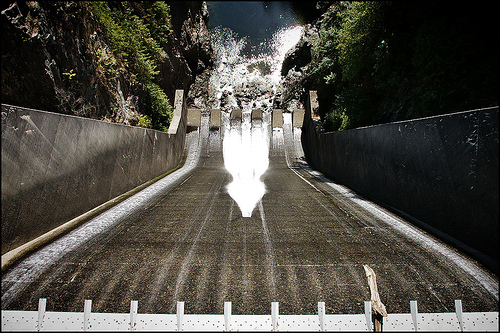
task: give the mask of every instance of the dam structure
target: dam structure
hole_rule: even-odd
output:
[[[230,111],[187,109],[182,91],[176,95],[177,114],[172,121],[186,140],[165,143],[183,151],[179,165],[172,173],[165,170],[147,186],[130,185],[132,192],[65,231],[15,256],[2,272],[2,330],[218,330],[372,330],[375,324],[374,291],[367,278],[370,267],[376,274],[377,293],[388,312],[383,319],[383,330],[449,330],[498,329],[498,277],[472,257],[342,184],[332,180],[309,165],[303,147],[305,125],[313,115],[310,104],[293,112],[234,109]],[[143,160],[140,168],[149,168]],[[37,223],[45,223],[43,216]]]

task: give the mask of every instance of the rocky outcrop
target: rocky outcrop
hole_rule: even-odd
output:
[[[100,49],[103,56],[109,55],[109,51],[99,36],[97,27],[89,14],[85,12],[80,4],[76,3],[60,5],[34,2],[14,2],[1,12],[2,28],[2,102],[22,106],[42,109],[55,112],[100,118],[106,115],[105,106],[111,106],[113,99],[118,106],[119,99],[117,92],[113,95],[107,86],[112,82],[104,82],[103,77],[98,73],[99,59],[92,59],[91,52]],[[125,72],[116,78],[116,86]],[[121,84],[122,89],[131,88]]]
[[[246,81],[235,87],[234,92],[234,96],[236,99],[239,108],[243,108],[243,104],[244,105],[251,103],[258,100],[264,100],[272,97],[273,93],[273,88],[270,82],[266,81],[264,77],[260,76],[254,76],[251,80]],[[256,105],[251,105],[252,108],[256,107]]]
[[[2,65],[1,80],[2,102],[20,106],[135,125],[140,115],[144,113],[146,93],[145,87],[131,79],[131,75],[123,65],[117,62],[105,40],[99,24],[85,2],[42,2],[31,1],[6,3],[1,7],[2,47]],[[158,78],[162,87],[172,104],[176,88],[187,91],[199,75],[213,64],[213,55],[208,27],[208,13],[205,2],[174,2],[169,2],[174,32],[169,35],[167,44],[164,48],[166,55],[166,59],[159,69]]]
[[[193,76],[193,83],[189,89],[187,101],[188,105],[192,106],[203,107],[207,105],[208,101],[208,84],[210,75],[210,71],[214,63],[215,56],[212,46],[210,32],[208,28],[209,14],[207,7],[206,2],[195,1],[185,2],[174,1],[168,2],[171,7],[172,23],[175,34],[179,37],[179,41],[182,52]]]
[[[183,55],[187,62],[192,72],[198,74],[202,72],[207,68],[213,65],[214,61],[214,54],[211,42],[210,33],[208,29],[209,13],[205,2],[196,1],[186,2],[172,1],[174,2],[166,2],[170,5],[171,11],[173,28],[176,36],[178,36],[179,42]]]
[[[290,49],[286,54],[283,62],[281,71],[282,79],[281,83],[278,88],[274,102],[274,108],[278,108],[291,112],[297,108],[304,108],[307,92],[311,87],[313,80],[312,75],[314,64],[312,60],[311,48],[314,40],[318,35],[318,30],[316,24],[309,24],[304,27],[301,37],[295,46]]]
[[[302,70],[302,68],[308,65],[312,59],[311,54],[311,50],[312,46],[311,39],[313,35],[317,33],[313,27],[309,25],[305,28],[301,37],[297,44],[293,47],[286,53],[285,58],[282,64],[281,73],[282,76],[286,76],[288,72],[292,69],[297,72]]]

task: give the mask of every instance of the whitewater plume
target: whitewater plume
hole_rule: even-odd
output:
[[[300,38],[304,27],[284,27],[275,32],[271,38],[256,46],[256,51],[252,54],[244,54],[244,49],[250,39],[246,36],[241,37],[229,28],[219,27],[212,29],[211,33],[216,59],[210,78],[210,94],[213,108],[220,109],[225,112],[230,112],[234,109],[242,109],[247,115],[253,109],[260,109],[266,113],[272,109],[275,94],[281,79],[281,66],[286,53]],[[240,125],[225,127],[223,146],[223,154],[225,167],[233,177],[232,181],[227,188],[228,192],[238,205],[243,217],[250,217],[254,209],[266,192],[265,183],[261,180],[269,164],[269,137],[267,131],[268,125],[256,126],[247,119]],[[254,95],[250,92],[252,87],[260,92]]]
[[[282,28],[275,32],[271,38],[256,46],[257,52],[251,55],[244,54],[243,50],[249,41],[247,36],[240,37],[237,33],[226,27],[217,27],[211,30],[211,37],[213,42],[216,61],[210,76],[210,91],[212,107],[225,110],[248,107],[255,108],[268,109],[272,107],[275,93],[281,79],[281,66],[287,51],[298,42],[304,28],[300,26]],[[262,86],[266,85],[272,87],[273,94],[263,94],[259,96],[248,105],[244,102],[239,102],[234,94],[236,89],[252,82],[259,82]],[[220,105],[224,95],[227,99]]]
[[[232,126],[226,131],[223,143],[223,151],[225,168],[229,171],[233,178],[227,189],[231,197],[235,200],[239,207],[243,217],[250,217],[255,206],[261,199],[265,193],[265,185],[261,178],[267,169],[269,164],[269,158],[268,154],[269,150],[266,130],[266,126],[253,127],[247,122],[243,122],[241,126]]]

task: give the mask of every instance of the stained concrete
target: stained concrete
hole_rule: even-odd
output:
[[[471,254],[490,268],[498,272],[498,234],[499,208],[498,185],[499,167],[498,107],[457,113],[440,116],[374,126],[338,132],[324,133],[311,117],[318,106],[312,91],[306,110],[303,131],[304,148],[308,162],[319,170],[346,185],[393,209],[406,214],[428,230],[446,239]]]
[[[177,90],[174,105],[174,116],[168,133],[147,129],[116,124],[2,104],[2,255],[7,252],[45,233],[119,195],[176,167],[179,163],[183,152],[186,129],[186,106],[182,90]]]
[[[240,109],[233,109],[230,114],[230,120],[241,120],[242,118],[242,110]]]
[[[187,111],[187,126],[190,127],[200,127],[201,125],[201,111],[200,109],[192,108],[188,108]]]
[[[229,117],[231,126],[240,126],[243,120],[243,114],[241,109],[233,109],[231,112]]]
[[[302,128],[303,124],[304,115],[305,111],[304,109],[295,109],[292,114],[292,119],[293,127],[298,127]]]
[[[258,120],[262,120],[263,118],[263,111],[260,109],[253,109],[251,112],[251,119],[252,121],[258,119]]]
[[[210,128],[220,128],[221,126],[221,110],[219,109],[211,109],[210,114]]]
[[[283,110],[281,109],[273,109],[272,112],[272,128],[282,128],[283,126]]]

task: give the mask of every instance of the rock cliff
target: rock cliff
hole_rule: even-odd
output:
[[[322,15],[305,28],[301,40],[288,52],[282,67],[282,83],[275,101],[275,108],[290,110],[305,102],[305,91],[314,90],[318,91],[319,113],[327,131],[341,130],[445,114],[459,111],[498,106],[498,44],[492,34],[495,22],[494,13],[479,6],[469,6],[465,3],[453,6],[438,2],[423,6],[417,1],[399,2],[338,2],[322,1],[317,3],[322,9]]]
[[[297,108],[304,108],[307,91],[311,89],[314,81],[313,69],[316,65],[312,58],[311,50],[314,40],[318,38],[318,29],[315,21],[314,24],[309,24],[305,25],[301,36],[297,44],[288,51],[282,64],[281,73],[281,81],[278,87],[276,96],[274,102],[274,108],[279,108],[284,110],[290,112]]]
[[[6,103],[26,107],[134,125],[138,123],[139,116],[145,113],[147,92],[144,86],[131,78],[131,74],[124,65],[116,62],[98,21],[86,2],[65,1],[51,2],[25,1],[27,2],[6,2],[0,7],[2,32],[1,53],[2,57],[1,78],[2,103]],[[204,2],[173,2],[167,2],[170,7],[172,30],[164,47],[166,58],[160,67],[158,77],[159,84],[173,104],[175,89],[183,89],[187,91],[197,78],[202,81],[213,62],[213,53],[208,26],[208,11]],[[111,66],[114,74],[108,76]]]

